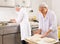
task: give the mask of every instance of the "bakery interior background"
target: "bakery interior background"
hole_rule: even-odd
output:
[[[58,25],[60,25],[60,6],[59,5],[60,4],[60,0],[57,1],[57,0],[26,0],[27,3],[26,4],[28,3],[29,6],[30,6],[31,9],[33,9],[33,13],[29,13],[31,15],[33,14],[33,15],[37,15],[37,10],[38,10],[38,7],[41,2],[46,2],[51,10],[52,9],[53,11],[55,11],[57,17]],[[4,8],[4,7],[0,7],[0,21],[9,21],[10,19],[12,19],[12,18],[16,18],[17,15],[16,15],[16,13],[15,13],[15,8],[7,8],[6,7]],[[18,2],[18,5],[20,3],[20,6],[23,0],[19,0],[20,1],[16,0]],[[13,4],[11,3],[10,6],[13,6],[14,5],[14,3]],[[0,3],[2,3],[3,1],[0,0]],[[12,1],[12,2],[15,2],[15,0]],[[3,5],[3,4],[0,4],[0,5]],[[8,1],[9,2],[9,1]],[[12,5],[11,5],[12,4]],[[8,17],[9,16],[9,17]]]

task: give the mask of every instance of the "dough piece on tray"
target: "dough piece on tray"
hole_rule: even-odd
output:
[[[56,43],[56,40],[52,38],[48,38],[46,37],[41,40],[48,43]]]

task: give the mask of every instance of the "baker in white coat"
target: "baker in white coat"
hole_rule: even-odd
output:
[[[25,40],[24,42],[25,39],[31,36],[31,29],[29,21],[27,8],[22,7],[22,8],[17,7],[16,9],[17,17],[15,20],[16,21],[12,21],[20,24],[21,37],[22,43],[23,44],[27,44]]]
[[[48,9],[48,5],[46,3],[42,3],[39,8],[39,12],[38,17],[39,21],[38,19],[39,23],[39,29],[37,31],[38,34],[41,34],[41,38],[47,37],[55,39],[58,41],[57,28],[57,23],[56,16],[54,12]]]

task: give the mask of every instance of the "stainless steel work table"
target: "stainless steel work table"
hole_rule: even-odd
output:
[[[20,28],[19,24],[17,24],[11,23],[13,24],[9,24],[4,26],[0,26],[0,44],[20,44],[21,43],[20,40],[21,42],[20,37],[20,30],[19,26]]]

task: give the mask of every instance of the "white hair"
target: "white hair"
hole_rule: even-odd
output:
[[[48,5],[44,2],[42,3],[41,3],[39,7],[44,7],[48,8]]]

